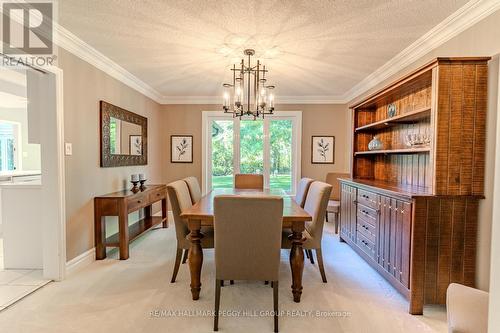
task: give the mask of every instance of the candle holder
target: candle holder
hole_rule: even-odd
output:
[[[135,180],[130,182],[133,184],[133,188],[130,190],[134,193],[135,193],[139,192],[140,188],[138,187],[139,181],[137,181]]]
[[[144,191],[146,188],[145,184],[146,180],[147,179],[144,179],[139,181],[140,183],[140,187],[139,187],[141,191]]]

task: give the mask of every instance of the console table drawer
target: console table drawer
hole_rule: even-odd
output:
[[[152,191],[149,195],[149,200],[150,202],[154,202],[159,200],[167,198],[166,197],[166,191],[164,190],[155,190],[157,191]]]
[[[148,205],[148,196],[143,194],[138,194],[133,197],[129,199],[128,198],[127,204],[128,208],[128,212],[132,212],[144,207]]]

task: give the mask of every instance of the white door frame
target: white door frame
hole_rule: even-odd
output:
[[[40,142],[42,146],[42,204],[43,274],[45,278],[57,281],[64,280],[66,272],[66,223],[65,200],[65,171],[64,148],[64,111],[63,88],[63,70],[57,67],[38,67],[42,71],[54,75],[55,85],[55,100],[54,111],[39,117],[41,129]]]
[[[231,114],[225,114],[220,111],[202,111],[202,192],[205,194],[211,187],[211,166],[209,162],[209,156],[211,156],[211,142],[208,136],[212,132],[208,125],[210,121],[217,120],[234,120],[233,134],[234,136],[233,145],[233,173],[239,173],[240,157],[239,130],[240,122],[237,118],[233,118]],[[295,193],[297,184],[301,176],[301,159],[302,125],[302,111],[278,111],[271,115],[266,115],[265,119],[271,120],[282,119],[289,119],[294,121],[293,132],[292,136],[297,139],[292,141],[292,193]],[[264,148],[264,173],[269,167],[270,153]],[[269,143],[269,126],[264,125],[264,144]],[[266,180],[264,185],[267,189],[270,183]]]

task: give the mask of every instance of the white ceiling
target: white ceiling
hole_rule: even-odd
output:
[[[253,48],[270,70],[269,81],[277,86],[276,95],[310,98],[317,96],[340,97],[369,75],[465,4],[468,0],[304,0],[231,1],[223,0],[184,0],[174,1],[148,0],[64,0],[59,2],[59,23],[74,34],[163,95],[171,98],[220,96],[222,83],[230,80],[230,66],[241,59],[242,49]]]

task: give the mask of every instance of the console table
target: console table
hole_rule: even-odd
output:
[[[94,198],[95,228],[96,260],[101,260],[106,258],[106,247],[119,247],[120,259],[124,260],[129,258],[129,243],[146,231],[161,223],[164,228],[168,227],[167,212],[167,194],[166,185],[148,185],[145,189],[136,193],[130,190],[124,190],[100,196]],[[106,216],[118,216],[119,232],[106,238],[105,219]],[[145,209],[144,217],[132,225],[128,226],[128,214],[143,208]],[[152,205],[161,200],[162,212],[162,217],[152,215]]]

